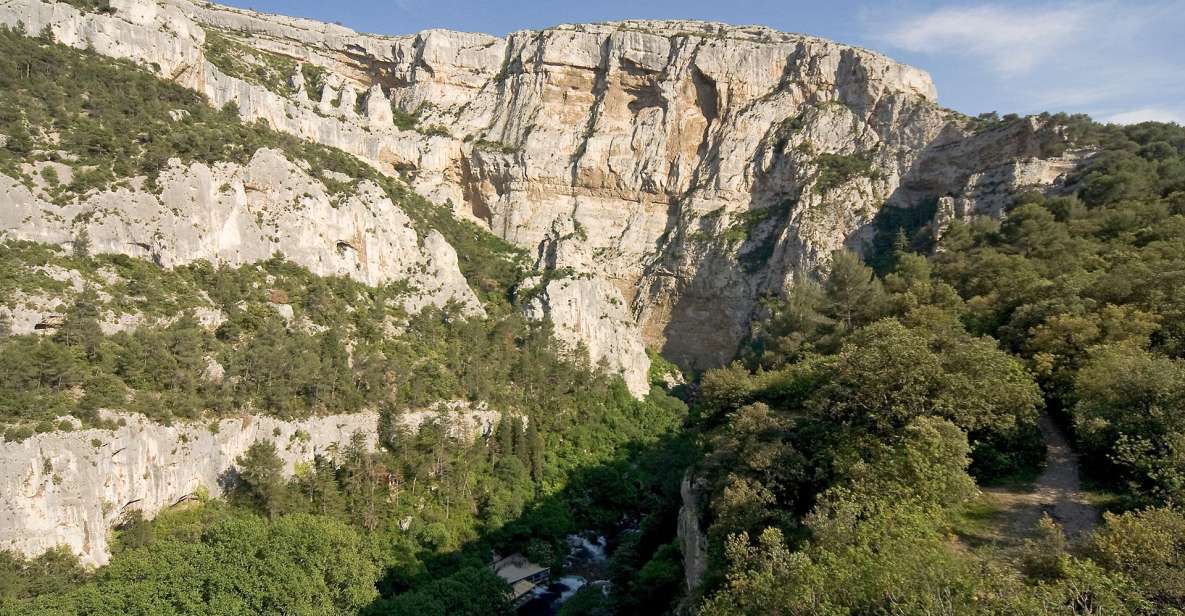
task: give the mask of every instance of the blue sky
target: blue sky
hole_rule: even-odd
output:
[[[1104,121],[1131,122],[1152,119],[1185,123],[1185,0],[1050,2],[928,2],[921,0],[848,1],[730,0],[584,0],[577,2],[534,0],[222,0],[230,5],[342,23],[359,31],[403,35],[432,27],[499,34],[565,23],[641,18],[696,18],[740,24],[764,24],[783,31],[807,33],[874,49],[930,72],[938,86],[940,104],[971,114],[987,111],[1033,113],[1046,110],[1084,112]]]

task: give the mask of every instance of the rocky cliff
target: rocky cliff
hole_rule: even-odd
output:
[[[243,118],[264,120],[276,129],[351,152],[389,174],[404,173],[417,191],[534,253],[539,267],[578,282],[550,283],[527,304],[528,314],[555,319],[558,334],[621,369],[635,394],[646,392],[647,345],[692,369],[727,362],[746,333],[761,297],[780,294],[799,275],[826,268],[833,249],[863,247],[879,211],[942,197],[945,216],[999,213],[1003,196],[1019,185],[1047,186],[1072,167],[1079,154],[1042,156],[1052,135],[1035,121],[995,134],[975,134],[966,119],[937,105],[929,75],[873,52],[803,35],[713,23],[631,21],[517,32],[505,37],[434,30],[397,38],[360,34],[339,26],[180,0],[114,0],[114,14],[81,13],[68,5],[37,0],[2,0],[0,22],[23,21],[31,32],[48,26],[59,41],[149,65],[160,74],[206,94],[213,105],[237,104]],[[292,69],[282,83],[231,69],[224,43],[214,52],[211,37],[234,41],[234,62]]]
[[[407,215],[375,184],[364,181],[345,195],[333,195],[311,169],[302,168],[278,151],[260,148],[246,165],[173,165],[159,179],[160,192],[127,187],[89,193],[84,199],[58,207],[12,178],[0,175],[0,192],[7,203],[0,211],[0,225],[6,237],[66,245],[85,232],[95,252],[125,254],[152,260],[165,268],[201,260],[237,265],[265,260],[277,253],[321,276],[345,275],[371,285],[405,280],[412,288],[404,302],[409,312],[455,300],[478,315],[483,309],[458,268],[456,251],[434,230],[420,241]],[[40,163],[29,167],[44,167],[55,163]],[[30,175],[40,177],[35,168]]]
[[[939,106],[928,74],[867,50],[765,28],[682,21],[569,25],[501,37],[436,30],[395,37],[359,34],[344,27],[181,0],[112,0],[113,13],[84,12],[65,2],[0,0],[0,23],[51,34],[61,43],[134,62],[276,130],[343,150],[529,251],[541,273],[517,289],[525,314],[554,321],[559,336],[622,374],[636,396],[647,392],[648,346],[690,368],[706,368],[730,360],[764,297],[779,295],[800,276],[826,269],[833,249],[865,247],[885,209],[937,204],[934,233],[952,218],[1000,214],[1015,189],[1055,187],[1088,152],[1066,150],[1062,135],[1035,119],[984,127]],[[378,187],[363,181],[345,196],[331,194],[324,173],[274,150],[260,149],[246,164],[171,164],[153,192],[133,183],[58,205],[37,186],[0,175],[0,225],[8,236],[64,245],[86,230],[96,250],[148,257],[167,267],[200,259],[238,264],[269,258],[277,250],[317,274],[343,274],[371,284],[405,279],[413,286],[406,308],[458,301],[476,315],[483,310],[458,269],[456,252],[439,233],[416,234],[406,214]],[[63,540],[92,563],[104,562],[106,526],[127,506],[156,511],[204,485],[209,487],[254,437],[278,432],[289,466],[374,421],[366,414],[295,425],[262,418],[223,421],[218,428],[152,425],[131,416],[119,431],[41,435],[0,449],[0,464],[4,522],[0,545],[33,554]]]
[[[216,496],[233,480],[234,460],[258,439],[275,442],[286,475],[293,475],[298,464],[311,462],[316,454],[332,458],[359,432],[368,448],[376,444],[378,413],[364,412],[287,422],[270,416],[251,415],[205,423],[180,422],[164,426],[137,414],[107,413],[107,418],[122,425],[113,430],[91,429],[36,435],[19,443],[0,441],[0,549],[35,555],[63,544],[89,565],[104,565],[110,557],[108,531],[127,511],[138,510],[148,517],[204,492]],[[461,401],[401,415],[400,423],[413,432],[424,422],[437,419],[446,423],[459,438],[492,431],[501,414]]]
[[[113,416],[124,424],[116,430],[91,429],[38,435],[18,443],[0,443],[0,494],[6,495],[0,506],[0,550],[11,549],[31,556],[65,544],[84,564],[103,565],[109,559],[108,530],[128,510],[139,510],[148,516],[204,491],[217,496],[236,460],[257,439],[272,440],[285,464],[285,472],[291,475],[297,462],[310,461],[316,453],[326,454],[335,444],[347,444],[355,432],[366,434],[368,444],[374,444],[376,415],[371,412],[288,422],[265,416],[248,416],[205,424],[161,425],[135,414]]]

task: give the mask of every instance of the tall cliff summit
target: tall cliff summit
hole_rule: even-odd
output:
[[[340,26],[184,0],[113,0],[101,11],[86,2],[0,0],[0,24],[135,65],[202,96],[212,109],[242,119],[234,135],[265,139],[232,158],[163,156],[150,171],[115,166],[107,183],[72,182],[94,172],[65,149],[0,171],[0,238],[71,247],[84,239],[88,252],[144,258],[167,270],[203,261],[235,267],[265,262],[277,254],[319,276],[343,276],[365,285],[400,289],[377,311],[455,307],[467,317],[485,317],[496,281],[485,280],[464,243],[485,229],[525,255],[527,275],[517,283],[511,308],[531,321],[551,321],[556,338],[622,378],[636,399],[651,391],[651,352],[697,372],[732,361],[767,299],[780,297],[801,278],[827,272],[835,250],[873,251],[895,219],[915,219],[908,241],[931,242],[951,220],[1000,215],[1018,190],[1051,191],[1091,152],[1070,147],[1060,129],[1038,118],[992,124],[943,109],[929,75],[872,51],[763,27],[689,21],[638,21],[569,25],[497,36],[434,29],[402,37],[362,34]],[[264,420],[220,420],[238,435],[132,420],[99,447],[69,434],[40,435],[0,450],[0,489],[22,497],[0,512],[0,545],[35,554],[63,542],[92,565],[108,561],[105,532],[121,508],[137,502],[150,514],[214,483],[254,436],[270,430],[291,440],[306,429],[306,441],[283,455],[287,472],[312,450],[347,438],[346,429],[379,419],[369,414],[349,419],[326,417],[297,424]],[[15,334],[30,334],[61,318],[63,299],[41,289],[0,308]],[[92,284],[67,268],[41,264],[38,270],[72,293]],[[197,294],[194,309],[211,330],[227,321],[208,294]],[[292,329],[317,329],[294,315],[282,292],[268,288],[269,301]],[[134,331],[148,316],[140,314],[102,321],[104,334]],[[164,120],[183,127],[195,122],[179,104]],[[394,335],[406,324],[389,318],[375,328]],[[105,285],[126,282],[104,269]],[[488,431],[495,422],[484,409],[480,422]],[[211,360],[208,372],[222,379],[222,367]],[[20,462],[45,455],[44,467]]]
[[[134,61],[207,96],[214,107],[235,104],[243,118],[356,155],[387,175],[402,177],[416,191],[527,250],[543,272],[524,310],[533,318],[551,317],[560,335],[621,372],[637,395],[645,392],[648,346],[690,368],[703,369],[728,360],[746,334],[761,297],[782,293],[799,273],[823,270],[837,247],[861,248],[871,239],[874,219],[886,208],[915,208],[942,197],[941,214],[950,217],[1000,210],[1001,196],[1017,186],[1048,186],[1075,164],[1080,152],[1043,156],[1058,137],[1036,122],[976,134],[964,117],[940,107],[929,75],[870,51],[762,27],[681,21],[627,21],[516,32],[504,37],[436,30],[395,37],[360,34],[340,26],[181,0],[113,0],[111,13],[83,12],[66,3],[6,0],[0,4],[0,21],[36,32],[48,27],[59,42]],[[329,249],[282,237],[278,246],[309,265],[353,271],[350,259],[369,259],[358,272],[371,281],[392,277],[393,247]],[[234,253],[250,259],[250,240],[222,232],[200,247],[173,250],[168,262]],[[106,226],[91,232],[105,250],[127,250],[126,232]],[[32,227],[5,224],[19,236],[49,239],[72,231],[38,222]],[[466,297],[444,273],[439,286],[444,297]],[[185,245],[185,239],[164,228],[163,246]],[[318,234],[321,216],[308,216],[304,233]],[[11,199],[35,211],[42,206],[8,190]],[[339,238],[350,230],[335,229],[325,237]],[[98,195],[81,207],[102,207]]]

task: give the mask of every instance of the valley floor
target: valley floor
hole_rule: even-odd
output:
[[[1036,537],[1039,522],[1045,514],[1061,526],[1070,540],[1084,536],[1094,529],[1100,519],[1100,512],[1092,502],[1091,494],[1083,488],[1078,455],[1073,449],[1065,433],[1047,414],[1039,420],[1039,427],[1047,448],[1044,471],[1031,483],[984,488],[984,500],[995,512],[992,516],[993,538],[1005,544],[1020,544],[1024,539]]]

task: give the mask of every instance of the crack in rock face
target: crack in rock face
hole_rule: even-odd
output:
[[[971,134],[965,119],[936,105],[936,91],[927,73],[870,51],[769,28],[689,21],[627,21],[516,32],[504,37],[437,30],[396,37],[360,34],[340,26],[184,0],[119,0],[113,15],[81,13],[70,6],[37,0],[13,0],[0,7],[0,23],[23,21],[31,32],[49,26],[59,42],[131,59],[207,96],[215,107],[233,102],[246,120],[262,120],[278,130],[344,150],[393,175],[403,174],[418,192],[535,254],[551,254],[539,267],[568,270],[598,282],[557,289],[564,305],[549,306],[553,293],[542,294],[525,308],[529,315],[556,319],[558,335],[621,371],[635,395],[645,395],[646,346],[661,352],[685,367],[703,370],[729,360],[747,335],[760,298],[785,292],[797,273],[824,272],[835,249],[863,249],[882,207],[912,207],[941,196],[953,199],[947,215],[1000,214],[1006,196],[1019,187],[1045,189],[1075,165],[1080,155],[1042,158],[1040,144],[1054,137],[1035,121],[984,135]],[[209,31],[298,66],[284,93],[221,71],[207,60],[204,42]],[[835,162],[857,162],[858,171],[835,177]],[[305,68],[319,72],[318,83],[306,83]],[[457,298],[467,294],[451,281],[445,285]],[[603,304],[624,301],[623,311]]]
[[[333,25],[185,0],[112,0],[113,13],[85,13],[67,4],[36,0],[0,2],[0,23],[38,33],[47,27],[59,43],[134,62],[202,95],[216,108],[233,105],[244,120],[346,152],[532,254],[542,274],[519,285],[519,305],[528,318],[552,320],[557,338],[622,376],[635,397],[649,392],[647,347],[687,368],[702,370],[729,362],[747,336],[762,299],[783,294],[799,277],[827,271],[834,250],[866,248],[881,211],[936,203],[935,235],[950,221],[979,214],[999,216],[1016,190],[1053,190],[1090,152],[1069,150],[1056,130],[1033,118],[976,133],[966,118],[940,107],[928,74],[865,49],[771,29],[689,21],[627,21],[516,32],[504,37],[434,30],[407,36],[371,36]],[[61,209],[13,178],[0,175],[0,228],[14,238],[65,245],[85,228],[95,251],[138,256],[168,267],[203,259],[231,264],[260,262],[278,250],[318,275],[345,275],[371,285],[406,279],[414,290],[403,300],[408,312],[457,301],[469,315],[484,316],[484,308],[460,271],[457,252],[439,231],[416,234],[407,215],[373,182],[362,181],[338,203],[325,187],[352,178],[323,176],[276,151],[262,148],[245,164],[171,164],[160,179],[160,194],[129,188],[99,191]],[[130,422],[96,451],[79,436],[42,435],[0,451],[18,471],[4,477],[3,493],[24,495],[0,511],[0,528],[27,523],[27,532],[0,545],[31,553],[47,548],[62,528],[77,529],[67,543],[96,565],[106,558],[105,528],[128,503],[158,510],[202,485],[212,485],[245,440],[258,429],[243,425],[222,436],[200,434],[174,458],[179,429]],[[218,69],[205,42],[212,34],[296,68],[277,85]],[[51,450],[50,467],[68,469],[87,484],[60,489],[39,462]],[[19,327],[37,328],[41,313],[8,315]],[[221,456],[208,466],[187,470],[186,456]],[[314,448],[346,433],[328,426]],[[53,298],[30,298],[51,312]]]

